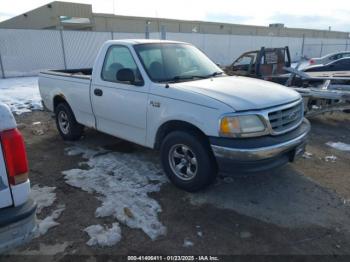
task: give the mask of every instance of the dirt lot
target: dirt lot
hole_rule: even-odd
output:
[[[330,148],[325,143],[329,141],[339,141],[350,144],[350,115],[332,115],[312,119],[312,132],[307,150],[312,154],[310,158],[303,158],[279,170],[256,176],[242,177],[228,177],[220,175],[215,185],[202,192],[191,194],[179,190],[167,182],[161,185],[160,191],[151,193],[149,197],[159,203],[161,210],[158,214],[158,219],[166,229],[167,233],[153,240],[142,230],[128,226],[120,220],[122,237],[119,243],[111,247],[88,246],[89,235],[83,230],[88,226],[96,224],[105,224],[110,225],[118,220],[113,216],[95,217],[95,211],[101,204],[100,194],[68,185],[62,172],[70,169],[83,168],[79,162],[88,161],[80,155],[67,155],[67,147],[82,145],[94,149],[102,148],[119,154],[127,159],[137,156],[145,163],[159,168],[158,153],[97,132],[93,130],[87,130],[84,138],[75,144],[64,143],[59,136],[52,119],[48,113],[42,112],[25,113],[17,118],[19,126],[25,137],[30,165],[30,178],[33,185],[56,187],[57,198],[54,205],[45,209],[38,217],[43,218],[60,204],[65,204],[66,208],[57,220],[60,224],[26,245],[13,252],[17,254],[51,254],[55,260],[65,260],[67,255],[80,254],[91,256],[103,254],[107,255],[126,254],[138,255],[155,254],[328,254],[350,254],[350,153]],[[325,156],[336,155],[336,161],[326,161]],[[138,169],[137,164],[133,164],[128,170]],[[116,200],[124,196],[116,194]],[[16,260],[10,256],[7,261]]]

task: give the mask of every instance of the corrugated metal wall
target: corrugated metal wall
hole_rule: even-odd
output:
[[[333,53],[339,51],[344,51],[349,50],[348,44],[348,40],[346,39],[331,39],[311,38],[305,38],[304,53],[308,55],[310,57],[319,57],[326,54]]]
[[[92,67],[100,46],[106,41],[112,39],[126,39],[145,38],[145,34],[139,33],[101,32],[72,31],[38,30],[8,29],[0,29],[0,53],[2,60],[5,77],[37,75],[41,70],[50,69],[77,68]],[[302,48],[303,39],[295,37],[259,36],[251,35],[230,35],[187,33],[166,33],[166,39],[189,42],[201,49],[214,61],[223,65],[227,65],[233,62],[238,56],[244,52],[258,49],[262,46],[269,47],[278,47],[289,46],[293,60],[299,59],[302,54],[302,49],[307,57],[315,57],[332,52],[347,50],[348,46],[347,39],[332,39],[304,38],[304,48]],[[161,33],[155,33],[151,32],[150,38],[161,39]],[[2,76],[0,67],[0,78]]]
[[[18,29],[14,30],[10,29],[0,29],[0,53],[2,58],[2,62],[4,69],[5,77],[35,75],[40,71],[48,68],[53,69],[63,68],[64,67],[62,50],[60,38],[58,31],[40,30],[26,30]]]
[[[63,40],[66,57],[67,68],[70,69],[77,68],[92,67],[93,64],[99,50],[99,49],[104,42],[112,39],[111,33],[107,32],[93,32],[71,31],[63,31]]]
[[[289,46],[292,60],[297,60],[301,57],[302,42],[302,38],[286,37],[277,37],[273,36],[269,37],[263,36],[227,35],[207,34],[167,33],[167,39],[172,40],[184,41],[192,43],[205,52],[214,61],[223,65],[227,65],[231,63],[240,55],[245,52],[259,49],[263,46],[268,47],[280,47]],[[338,48],[342,48],[345,46],[338,46]]]
[[[145,34],[141,33],[127,33],[113,32],[113,38],[114,40],[121,39],[143,39],[145,38]]]

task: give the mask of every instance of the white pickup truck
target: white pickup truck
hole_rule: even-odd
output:
[[[0,102],[0,254],[12,248],[29,240],[32,236],[32,231],[35,226],[35,215],[36,205],[30,197],[30,183],[28,177],[28,166],[25,148],[22,136],[16,128],[17,126],[14,118],[8,107]]]
[[[164,171],[175,185],[187,191],[196,191],[211,183],[219,171],[228,173],[264,171],[287,163],[303,152],[310,125],[303,115],[303,104],[301,96],[295,91],[274,83],[243,77],[225,75],[222,70],[203,53],[192,45],[180,42],[153,40],[112,40],[106,42],[100,50],[92,69],[60,70],[51,70],[40,73],[39,86],[42,99],[46,108],[55,113],[58,131],[65,140],[77,140],[82,135],[84,126],[151,148],[159,150]]]

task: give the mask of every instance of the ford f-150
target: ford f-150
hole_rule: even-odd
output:
[[[58,131],[64,140],[78,140],[83,132],[84,126],[151,148],[159,150],[164,171],[174,184],[187,191],[196,191],[211,183],[219,171],[229,173],[263,171],[283,165],[290,161],[303,152],[310,125],[303,115],[303,104],[301,96],[293,90],[271,82],[239,76],[228,76],[202,52],[192,45],[180,42],[153,40],[112,40],[106,42],[100,50],[92,69],[50,70],[40,73],[39,86],[42,99],[46,108],[55,114]]]

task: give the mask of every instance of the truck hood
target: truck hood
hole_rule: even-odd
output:
[[[294,101],[301,98],[300,97],[299,93],[291,89],[281,85],[266,81],[246,77],[236,76],[222,76],[224,77],[219,77],[195,81],[185,82],[175,84],[174,87],[180,88],[190,92],[192,92],[207,96],[226,104],[236,111],[256,110],[276,106]]]

